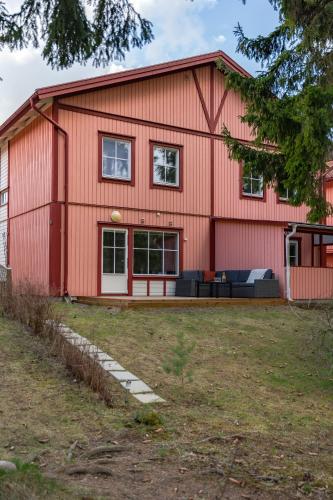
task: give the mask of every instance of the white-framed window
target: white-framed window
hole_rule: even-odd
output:
[[[263,176],[257,175],[251,171],[247,174],[244,174],[242,180],[242,194],[246,196],[259,198],[263,198],[264,194],[263,180]]]
[[[288,202],[296,193],[296,190],[291,190],[282,186],[279,186],[278,191],[279,200],[282,201]]]
[[[153,145],[153,183],[158,185],[162,185],[174,187],[179,187],[180,153],[179,148],[160,145]]]
[[[131,167],[132,149],[132,141],[124,139],[104,136],[102,138],[102,178],[129,181],[131,180],[131,173],[132,165]]]
[[[8,191],[6,190],[7,191],[2,191],[0,194],[0,206],[6,205],[8,202]]]
[[[127,258],[127,245],[126,241],[127,235],[126,231],[118,230],[107,229],[103,229],[103,274],[126,274]]]
[[[134,230],[133,255],[133,275],[178,275],[179,271],[179,234],[174,232],[148,231],[140,230]]]
[[[290,245],[289,252],[289,262],[290,266],[298,266],[300,265],[299,258],[299,241],[297,240],[290,240],[289,245]]]

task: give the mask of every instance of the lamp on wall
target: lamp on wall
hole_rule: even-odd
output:
[[[111,216],[111,221],[114,222],[120,222],[122,217],[121,216],[120,212],[118,211],[112,211]]]

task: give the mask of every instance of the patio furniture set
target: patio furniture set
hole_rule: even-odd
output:
[[[211,297],[220,298],[224,297],[233,298],[280,298],[279,281],[274,276],[272,269],[253,269],[251,270],[228,270],[211,272],[196,270],[191,270],[183,271],[180,276],[176,281],[176,288],[175,295],[183,297]]]

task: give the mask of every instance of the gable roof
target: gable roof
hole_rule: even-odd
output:
[[[130,83],[150,78],[158,77],[173,73],[206,65],[210,63],[214,63],[217,59],[222,59],[231,70],[236,71],[246,77],[252,76],[224,52],[220,50],[210,53],[186,58],[136,69],[128,70],[86,79],[40,88],[35,91],[30,98],[21,105],[0,127],[0,142],[7,132],[31,110],[30,102],[31,98],[44,104],[51,102],[54,97],[63,97],[76,94]],[[14,133],[24,127],[30,119],[28,116],[20,125],[14,129]]]

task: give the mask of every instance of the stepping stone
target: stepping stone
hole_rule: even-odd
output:
[[[92,345],[88,340],[81,337],[79,337],[65,336],[66,340],[70,343],[77,346],[92,346]]]
[[[138,380],[138,379],[135,375],[128,371],[108,371],[110,372],[108,373],[121,382],[121,381],[125,381],[124,382],[128,380],[131,381]]]
[[[157,395],[153,393],[143,393],[135,394],[134,392],[133,396],[142,403],[146,404],[151,403],[161,403],[166,401]]]
[[[99,363],[102,367],[102,368],[108,371],[125,371],[125,368],[123,367],[117,362],[113,360],[103,360]]]
[[[132,394],[143,393],[151,393],[153,392],[151,388],[141,380],[137,380],[133,381],[130,381],[130,384],[127,384],[127,382],[121,382],[121,385],[126,389]]]
[[[105,353],[100,351],[93,354],[93,357],[102,365],[104,362],[109,361],[109,362],[114,361],[112,357]]]
[[[0,470],[5,471],[14,471],[17,469],[16,465],[12,462],[4,460],[0,460]]]
[[[93,344],[90,343],[88,339],[79,335],[64,324],[59,325],[59,332],[67,342],[77,347],[82,354],[86,354],[103,368],[107,374],[111,376],[117,380],[125,390],[127,390],[139,401],[144,404],[155,403],[162,403],[166,401],[154,393],[153,393],[152,389],[135,375],[128,371],[110,356]],[[48,323],[52,323],[50,320]]]

